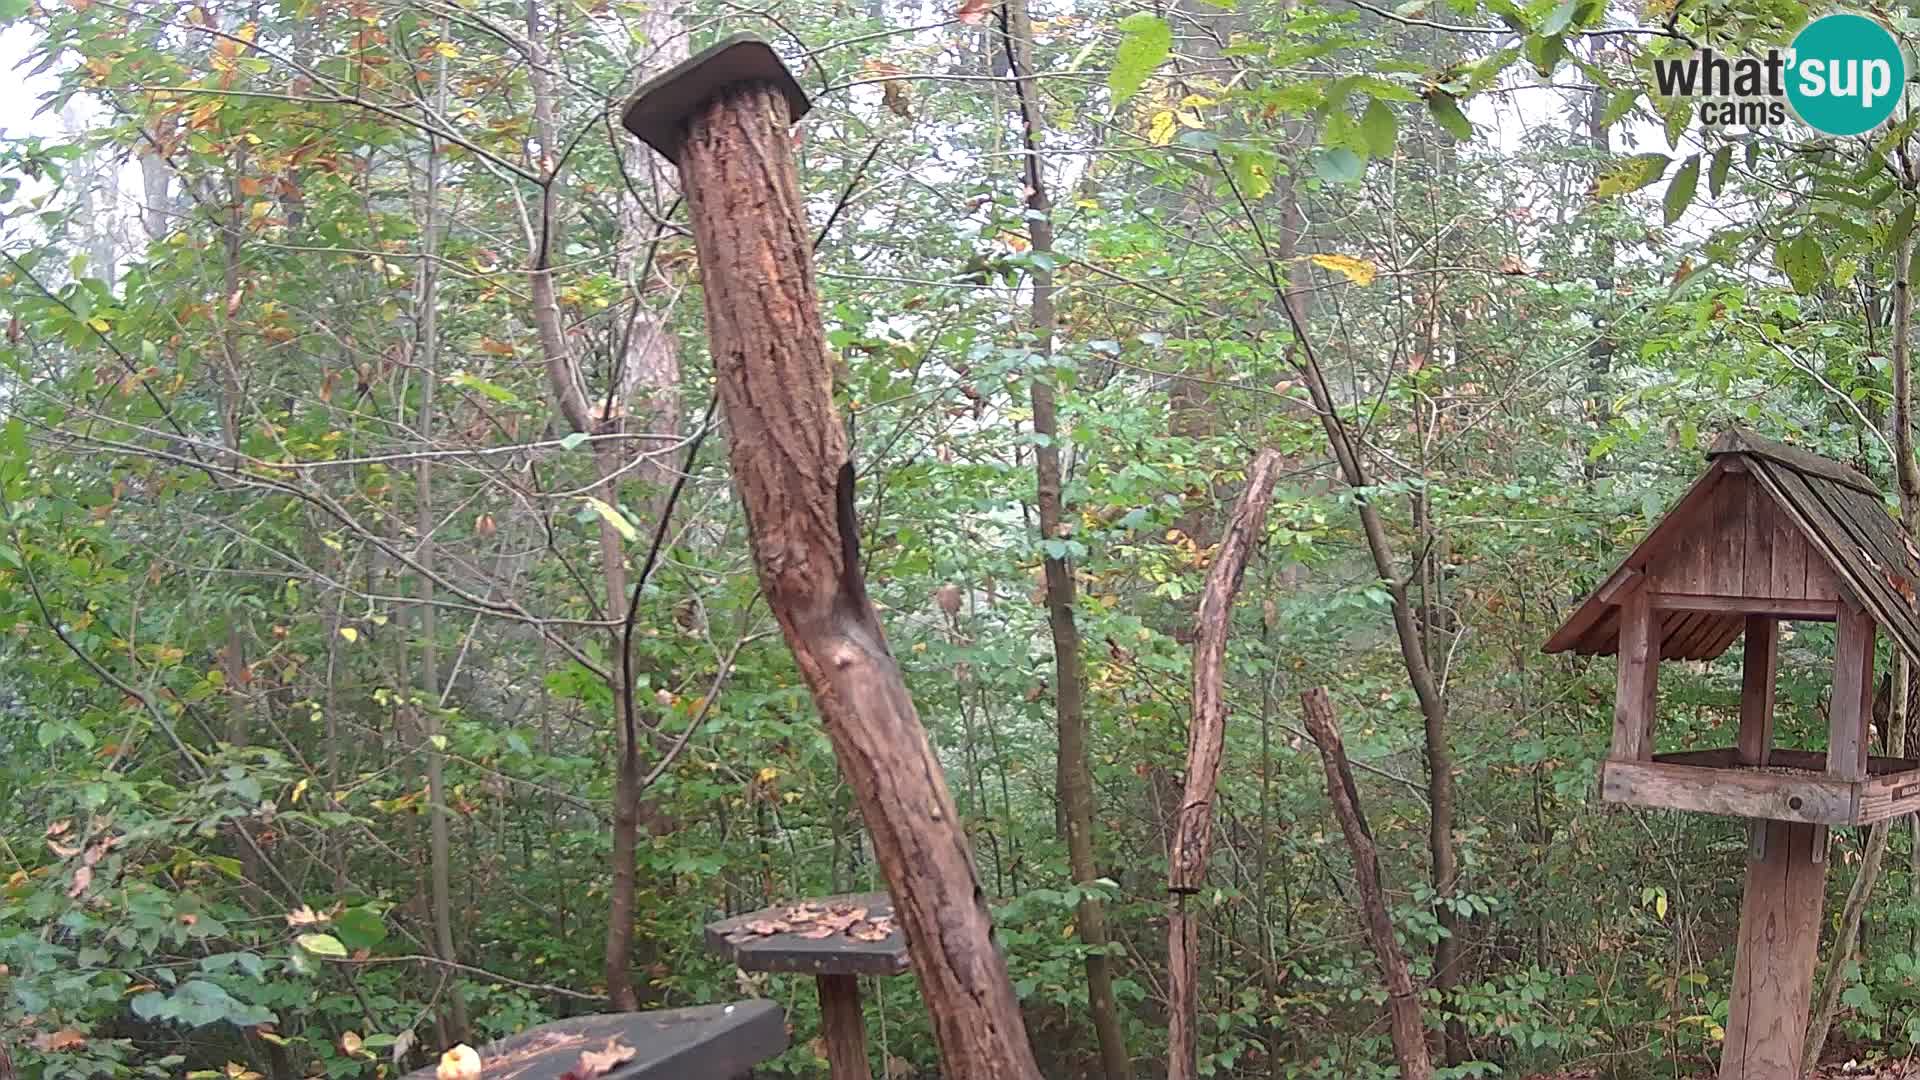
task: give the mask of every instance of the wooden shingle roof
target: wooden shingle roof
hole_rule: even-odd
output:
[[[1741,635],[1747,610],[1772,611],[1796,618],[1829,620],[1832,603],[1858,604],[1916,662],[1920,662],[1920,553],[1888,512],[1880,492],[1860,473],[1838,462],[1736,428],[1722,435],[1708,451],[1709,469],[1544,645],[1544,651],[1609,656],[1617,651],[1619,601],[1632,587],[1659,587],[1668,601],[1661,625],[1661,657],[1699,660],[1719,655]]]

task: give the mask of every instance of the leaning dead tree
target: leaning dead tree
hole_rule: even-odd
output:
[[[1329,798],[1350,850],[1355,873],[1357,901],[1366,930],[1383,973],[1388,1002],[1390,1033],[1403,1080],[1429,1080],[1432,1068],[1420,1006],[1405,955],[1395,937],[1382,886],[1376,845],[1364,816],[1329,696],[1321,686],[1301,694],[1306,728],[1319,750],[1326,776]]]
[[[1264,534],[1268,508],[1281,457],[1276,450],[1263,450],[1249,467],[1246,487],[1232,513],[1207,578],[1197,615],[1192,678],[1192,708],[1185,785],[1169,850],[1169,890],[1173,897],[1168,924],[1170,1026],[1168,1080],[1193,1080],[1197,1066],[1197,923],[1186,908],[1186,897],[1202,888],[1211,844],[1214,800],[1225,744],[1227,710],[1223,667],[1233,604],[1252,553]]]
[[[836,412],[805,218],[789,141],[789,124],[809,107],[806,97],[774,52],[758,39],[738,37],[723,41],[643,87],[625,111],[625,126],[677,165],[688,204],[702,274],[712,357],[727,425],[731,468],[744,509],[761,586],[821,715],[843,773],[855,792],[895,905],[949,1080],[1036,1080],[1039,1076],[954,801],[869,600],[861,568],[848,436]]]

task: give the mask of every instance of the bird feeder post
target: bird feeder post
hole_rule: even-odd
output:
[[[788,129],[809,108],[805,94],[771,48],[748,35],[727,39],[642,86],[625,109],[623,124],[679,168],[699,261],[717,390],[729,430],[729,457],[763,591],[813,697],[845,778],[855,793],[902,928],[914,944],[913,964],[949,1080],[1037,1080],[1038,1072],[957,810],[866,591],[860,561],[849,440],[832,398],[832,379],[812,265],[811,244]]]

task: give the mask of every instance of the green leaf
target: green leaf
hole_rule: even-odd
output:
[[[1825,278],[1827,270],[1825,252],[1820,242],[1812,232],[1804,232],[1790,240],[1776,246],[1775,255],[1777,267],[1789,280],[1795,292],[1803,295],[1813,292]]]
[[[1435,121],[1445,130],[1459,140],[1465,141],[1473,139],[1473,129],[1454,96],[1443,90],[1433,89],[1426,96],[1426,102]]]
[[[1397,121],[1391,108],[1378,98],[1373,98],[1369,102],[1359,123],[1359,133],[1370,154],[1375,157],[1387,157],[1392,154],[1397,136]]]
[[[560,440],[560,445],[564,450],[573,451],[589,441],[589,434],[582,432],[572,432]]]
[[[167,1006],[166,996],[156,991],[148,991],[135,996],[130,1003],[132,1011],[137,1018],[143,1020],[151,1020],[161,1015]],[[5,0],[0,0],[0,4],[4,4]]]
[[[345,958],[350,954],[345,946],[334,935],[311,933],[300,935],[296,940],[297,944],[307,952],[320,956]]]
[[[585,501],[605,522],[616,530],[629,543],[638,541],[638,532],[622,513],[599,498],[585,497]]]
[[[447,376],[446,381],[452,385],[477,392],[494,401],[506,404],[517,404],[519,399],[507,389],[463,371],[456,371]]]
[[[1350,149],[1339,147],[1324,152],[1318,156],[1315,168],[1317,175],[1330,182],[1342,184],[1357,183],[1365,173],[1365,160]]]
[[[1618,160],[1612,167],[1597,180],[1594,190],[1595,197],[1606,198],[1642,189],[1658,181],[1664,173],[1669,161],[1665,155],[1654,153],[1643,153]]]
[[[1709,194],[1716,197],[1721,193],[1730,167],[1732,156],[1732,146],[1721,146],[1715,153],[1709,171]]]
[[[1581,4],[1581,0],[1562,0],[1539,25],[1538,33],[1549,36],[1562,34],[1573,23],[1575,14]]]
[[[1609,127],[1626,116],[1640,100],[1640,91],[1631,88],[1621,90],[1611,95],[1603,112],[1600,124],[1604,127]]]
[[[367,906],[347,908],[334,919],[333,925],[341,941],[351,949],[370,948],[386,939],[388,931],[380,915]]]
[[[1700,156],[1697,154],[1690,156],[1670,181],[1664,197],[1664,221],[1670,226],[1682,216],[1694,197],[1701,167]]]
[[[1116,109],[1135,93],[1170,54],[1172,40],[1171,28],[1166,21],[1147,12],[1136,12],[1121,20],[1118,26],[1124,35],[1118,47],[1108,82]]]

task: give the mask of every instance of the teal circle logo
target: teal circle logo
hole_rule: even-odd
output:
[[[1786,87],[1788,101],[1796,115],[1815,131],[1834,136],[1852,136],[1871,131],[1888,119],[1903,96],[1907,75],[1905,55],[1891,31],[1877,20],[1854,13],[1829,14],[1811,22],[1796,35],[1787,64]]]

